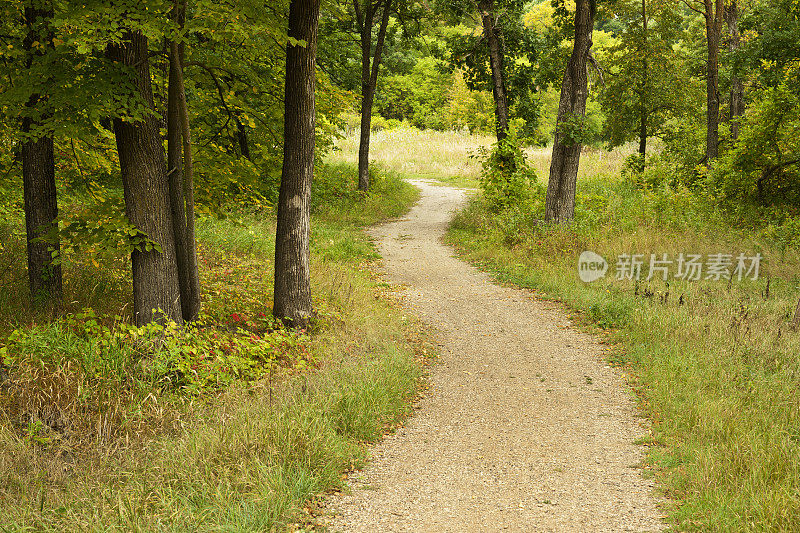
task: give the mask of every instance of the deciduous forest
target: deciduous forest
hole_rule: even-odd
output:
[[[501,281],[562,303],[578,324],[608,344],[607,364],[623,374],[651,428],[639,441],[667,525],[686,531],[790,531],[800,529],[800,17],[799,0],[320,0],[85,0],[0,0],[0,529],[11,531],[219,531],[314,530],[323,495],[342,488],[349,473],[366,465],[370,445],[404,424],[437,359],[436,333],[401,303],[397,287],[379,276],[380,253],[364,229],[405,214],[421,194],[408,180],[423,179],[472,191],[444,236],[459,256]],[[608,261],[604,278],[581,282],[579,256],[586,250]]]

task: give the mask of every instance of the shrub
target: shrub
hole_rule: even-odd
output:
[[[480,180],[480,185],[490,209],[496,212],[524,202],[530,196],[530,188],[537,179],[535,172],[527,163],[526,158],[522,150],[520,141],[515,132],[511,131],[507,138],[492,145],[491,149],[480,148],[476,157],[482,160],[482,170]]]

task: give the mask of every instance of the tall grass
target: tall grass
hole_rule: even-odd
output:
[[[411,177],[430,178],[463,187],[477,187],[481,172],[481,163],[477,156],[480,147],[488,147],[497,140],[493,135],[472,135],[465,131],[447,131],[419,130],[412,127],[373,132],[370,145],[370,160],[377,162],[384,167]],[[610,152],[589,148],[585,149],[579,174],[580,179],[600,173],[611,175],[618,170],[631,149],[625,147]],[[336,149],[329,157],[334,162],[356,163],[358,158],[359,136],[356,130],[348,132],[346,136],[336,141]],[[549,161],[552,148],[530,147],[525,152],[529,162],[541,181],[546,183],[549,176]]]
[[[274,215],[231,209],[229,219],[202,218],[197,225],[204,289],[204,322],[181,343],[164,336],[162,342],[146,343],[108,333],[115,323],[124,323],[125,291],[113,292],[102,308],[118,315],[115,319],[100,313],[52,321],[25,309],[22,321],[1,313],[6,328],[19,330],[15,337],[1,344],[7,350],[0,388],[0,529],[11,531],[270,531],[304,518],[305,502],[314,495],[339,485],[343,474],[364,461],[364,443],[374,441],[406,415],[420,380],[424,335],[379,296],[381,289],[361,267],[376,255],[360,227],[403,212],[416,199],[416,191],[394,175],[376,174],[374,191],[367,196],[355,191],[355,172],[351,166],[326,167],[315,187],[312,260],[314,300],[319,315],[313,330],[280,353],[276,368],[269,367],[263,378],[236,379],[189,389],[156,366],[162,352],[174,349],[180,358],[210,349],[222,349],[229,364],[260,364],[233,349],[252,337],[267,342],[280,332],[261,329],[271,306],[272,258],[274,251]],[[109,263],[73,262],[65,275],[85,269],[86,277],[127,276],[127,272],[108,274]],[[87,294],[76,293],[75,308],[94,304]],[[303,357],[286,359],[291,350]],[[5,254],[22,253],[7,246]]]
[[[494,140],[491,136],[479,135],[471,135],[467,132],[441,132],[411,128],[397,128],[399,129],[377,131],[372,134],[370,145],[370,160],[377,162],[386,168],[410,177],[433,178],[466,184],[475,183],[480,174],[480,164],[469,156],[480,146],[489,146]],[[353,163],[357,162],[359,142],[358,130],[336,141],[336,149],[330,156],[330,161]]]
[[[671,518],[680,531],[800,531],[800,371],[800,334],[790,326],[800,281],[800,253],[773,240],[771,229],[758,221],[733,220],[700,194],[666,188],[643,190],[609,173],[600,173],[579,180],[576,219],[569,227],[552,227],[542,224],[543,191],[540,187],[529,202],[505,212],[492,214],[479,196],[453,221],[448,238],[471,260],[494,273],[498,278],[538,290],[540,294],[566,302],[591,324],[604,330],[613,349],[609,360],[626,367],[645,413],[653,420],[653,436],[645,443],[661,489],[671,498]],[[759,280],[647,281],[617,280],[614,275],[616,258],[622,253],[669,254],[673,259],[680,253],[761,253],[765,258]],[[586,249],[600,254],[610,262],[609,276],[587,285],[578,279],[577,256]]]

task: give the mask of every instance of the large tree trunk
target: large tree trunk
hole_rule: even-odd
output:
[[[132,266],[134,306],[134,318],[137,325],[164,319],[182,323],[182,317],[174,235],[169,197],[169,185],[157,118],[151,114],[141,121],[133,122],[118,118],[114,119],[114,128],[120,160],[127,216],[132,224],[161,246],[162,251],[152,250],[148,251],[142,247],[132,252]],[[148,39],[140,32],[128,32],[122,44],[108,45],[108,57],[132,68],[134,84],[149,108],[153,109],[153,103],[148,54]]]
[[[720,107],[719,84],[719,47],[724,9],[722,0],[704,0],[707,44],[707,113],[706,158],[709,165],[718,156],[719,136],[719,113]]]
[[[572,54],[568,63],[562,84],[548,186],[546,196],[545,221],[559,223],[568,222],[574,218],[575,195],[578,167],[582,144],[564,134],[561,127],[567,122],[584,121],[586,102],[588,95],[588,81],[587,62],[591,47],[595,12],[595,0],[577,0],[576,4],[574,45]]]
[[[729,106],[730,130],[732,141],[738,139],[740,126],[737,119],[744,115],[745,110],[743,90],[743,83],[738,73],[738,69],[734,67],[729,98]],[[729,32],[728,50],[732,53],[739,49],[741,42],[741,38],[738,26],[739,11],[736,0],[732,0],[725,10],[725,18]]]
[[[363,11],[360,7],[359,0],[354,0],[357,22],[360,32],[362,63],[361,83],[362,89],[361,124],[358,167],[359,175],[358,189],[362,191],[368,191],[370,183],[369,168],[369,156],[371,129],[372,110],[377,83],[377,79],[392,5],[392,0],[384,0],[373,5],[371,0],[365,1]],[[380,8],[382,2],[383,10],[374,53],[372,49],[372,30],[375,14],[374,8]]]
[[[184,321],[195,321],[198,317],[201,304],[194,224],[194,210],[191,141],[185,97],[183,71],[184,43],[170,42],[167,124],[169,190],[173,229],[175,237],[176,259],[181,299],[182,314]],[[177,24],[183,25],[185,14],[185,3],[175,3],[174,14]]]
[[[484,37],[487,41],[489,52],[489,60],[492,78],[492,92],[495,105],[496,133],[498,142],[503,140],[508,136],[509,124],[509,114],[505,83],[503,72],[503,53],[501,45],[502,33],[502,28],[496,24],[496,17],[493,0],[481,0],[479,7],[482,22]]]
[[[53,264],[53,257],[60,253],[60,244],[58,239],[48,242],[40,239],[57,228],[58,213],[54,163],[54,142],[52,133],[37,132],[37,122],[29,115],[42,115],[41,109],[36,108],[43,103],[39,94],[30,95],[27,105],[30,114],[22,119],[22,129],[25,139],[22,144],[23,189],[26,226],[29,287],[34,305],[59,302],[62,297],[62,272],[60,264]],[[31,68],[35,54],[42,54],[32,46],[34,42],[48,42],[46,35],[50,32],[44,28],[53,14],[51,9],[26,7],[24,14],[28,31],[23,43],[27,55],[27,68]]]
[[[289,22],[289,36],[306,42],[307,46],[287,45],[286,59],[283,168],[278,203],[275,257],[274,316],[293,326],[305,326],[312,314],[312,306],[310,282],[310,193],[314,170],[315,130],[315,74],[319,9],[319,0],[291,0]]]

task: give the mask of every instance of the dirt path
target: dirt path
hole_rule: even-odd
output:
[[[453,210],[466,199],[462,191],[417,180],[423,196],[407,217],[374,229],[389,280],[407,286],[407,301],[416,313],[438,329],[442,356],[431,372],[431,392],[420,403],[418,411],[405,427],[376,446],[370,466],[350,480],[352,492],[330,498],[324,522],[334,531],[394,532],[519,531],[589,532],[656,531],[662,528],[651,485],[636,467],[643,455],[633,441],[645,431],[635,412],[634,403],[621,378],[603,362],[602,347],[591,337],[571,329],[566,315],[551,304],[535,300],[528,292],[496,286],[488,277],[458,259],[440,241]]]

